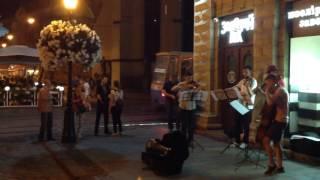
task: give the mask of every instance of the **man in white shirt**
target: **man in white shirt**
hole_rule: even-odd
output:
[[[252,70],[251,66],[244,66],[242,70],[243,79],[234,87],[238,87],[242,98],[240,99],[241,103],[247,107],[250,111],[242,116],[240,113],[237,113],[236,118],[235,129],[235,133],[236,143],[237,143],[240,144],[240,149],[241,148],[246,148],[247,145],[249,141],[249,127],[251,119],[251,111],[253,108],[253,104],[255,96],[255,95],[253,90],[257,87],[257,83],[256,79],[252,77]],[[241,144],[240,143],[240,135],[242,131],[244,135],[242,143]]]
[[[90,85],[88,81],[87,80],[86,78],[83,83],[84,93],[84,94],[86,98],[89,97],[90,93]]]

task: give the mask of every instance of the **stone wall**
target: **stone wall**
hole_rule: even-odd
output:
[[[213,13],[213,5],[212,1],[208,0],[199,0],[195,2],[194,27],[194,79],[200,83],[202,88],[208,91],[213,89],[214,75],[214,62],[213,39],[213,33],[212,29],[213,25],[212,21]],[[207,101],[203,107],[204,107],[203,111],[199,115],[198,122],[198,126],[206,129],[210,126],[215,124],[214,102],[209,97]]]
[[[216,12],[215,16],[218,17],[235,14],[240,12],[249,11],[253,11],[255,15],[255,21],[254,40],[253,44],[254,52],[254,66],[253,68],[256,76],[262,71],[263,71],[268,64],[277,64],[282,72],[286,70],[285,66],[287,59],[285,47],[286,47],[286,37],[285,18],[286,0],[216,0]],[[279,14],[277,14],[277,2],[279,7]],[[215,34],[218,36],[218,33]],[[277,20],[279,21],[277,24]]]

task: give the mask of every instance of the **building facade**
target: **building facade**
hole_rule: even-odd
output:
[[[93,71],[99,73],[105,69],[111,72],[112,79],[121,81],[125,88],[136,88],[149,90],[152,76],[152,69],[156,57],[156,53],[172,51],[192,51],[193,46],[192,41],[193,31],[193,0],[187,0],[183,1],[177,0],[119,0],[102,1],[100,6],[101,10],[93,27],[102,38],[103,48],[103,54],[105,58],[105,64],[101,66],[97,66]],[[192,32],[182,30],[186,26]],[[191,23],[187,22],[191,17]],[[183,15],[190,18],[186,19]]]
[[[253,67],[254,77],[261,82],[263,73],[266,72],[267,66],[273,64],[277,66],[284,79],[290,95],[290,123],[287,131],[287,135],[294,133],[308,131],[315,132],[319,132],[320,124],[319,110],[318,106],[319,102],[319,91],[317,79],[320,75],[318,70],[320,59],[318,55],[319,48],[320,20],[318,17],[320,13],[319,1],[313,0],[195,0],[194,32],[194,65],[195,79],[201,83],[206,90],[210,91],[216,89],[231,87],[241,79],[241,70],[243,66],[250,65]],[[232,116],[225,103],[221,102],[216,102],[210,98],[206,103],[206,109],[199,115],[198,126],[205,128],[221,126],[226,127],[231,126],[232,122]]]

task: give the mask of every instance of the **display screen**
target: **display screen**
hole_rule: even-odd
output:
[[[290,60],[290,89],[291,93],[297,92],[301,92],[320,93],[320,85],[319,81],[320,75],[320,36],[309,36],[307,37],[300,37],[291,39]]]

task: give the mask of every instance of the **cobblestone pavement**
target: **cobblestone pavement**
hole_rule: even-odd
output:
[[[0,109],[0,180],[66,180],[70,179],[89,180],[128,180],[135,179],[139,180],[148,179],[154,180],[163,179],[192,179],[196,180],[219,179],[253,179],[291,179],[319,179],[318,174],[320,169],[320,165],[309,165],[289,160],[285,160],[286,173],[268,177],[262,175],[265,169],[247,161],[240,164],[236,164],[244,158],[243,152],[237,149],[228,149],[225,153],[221,154],[221,152],[227,144],[223,142],[223,134],[219,133],[221,138],[216,139],[208,138],[209,134],[205,136],[196,135],[195,149],[190,149],[190,157],[185,161],[182,174],[170,177],[160,177],[155,175],[152,171],[145,169],[145,165],[141,161],[141,153],[144,149],[145,142],[152,137],[161,138],[163,134],[167,132],[166,124],[164,122],[164,113],[154,112],[151,108],[148,97],[138,94],[130,95],[123,117],[124,125],[124,135],[120,137],[115,137],[102,135],[97,137],[93,135],[93,126],[95,118],[94,112],[87,113],[86,117],[84,117],[84,130],[83,137],[80,141],[73,145],[60,144],[63,116],[62,109],[56,109],[54,113],[54,135],[56,141],[45,143],[36,143],[39,126],[39,114],[33,109],[24,108],[22,109],[8,110]],[[255,162],[260,156],[262,165],[266,165],[266,157],[262,152],[259,157],[256,153],[250,156]],[[213,136],[217,136],[215,132]]]
[[[36,108],[0,108],[0,137],[6,137],[23,135],[36,133],[39,131],[40,121],[40,116],[36,109]],[[165,117],[165,113],[160,111],[155,111],[152,106],[149,94],[144,93],[128,92],[125,96],[125,104],[123,113],[122,118],[123,123],[143,123],[160,122],[164,122]],[[53,114],[54,122],[53,129],[56,135],[59,137],[63,128],[63,122],[64,108],[55,108]],[[94,129],[95,117],[95,108],[90,112],[86,112],[83,117],[83,124],[85,131],[93,134]],[[109,115],[109,126],[112,124],[111,115]],[[103,123],[103,117],[101,117],[101,127]]]
[[[127,180],[134,179],[192,179],[196,180],[219,179],[291,179],[318,179],[319,166],[314,166],[303,164],[288,160],[284,162],[286,169],[286,173],[268,177],[262,176],[265,169],[247,161],[242,164],[236,164],[243,159],[244,155],[242,151],[235,149],[228,149],[225,153],[221,153],[226,144],[206,137],[197,135],[194,149],[190,149],[190,157],[185,161],[182,174],[170,177],[160,177],[155,175],[152,171],[145,169],[145,165],[140,161],[140,154],[144,149],[144,145],[147,140],[152,137],[160,138],[167,130],[166,126],[162,125],[148,125],[140,126],[129,126],[125,128],[124,135],[120,137],[104,136],[102,135],[97,137],[89,134],[85,135],[81,141],[74,145],[68,145],[62,144],[58,141],[46,143],[34,143],[36,135],[19,136],[4,138],[0,138],[0,179],[39,180],[46,179],[50,180],[79,179]],[[265,165],[267,159],[262,152],[260,164]],[[252,159],[257,160],[258,155],[253,155]]]

